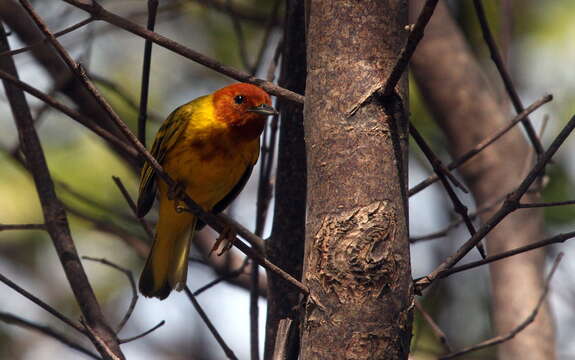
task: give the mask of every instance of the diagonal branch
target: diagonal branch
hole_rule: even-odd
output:
[[[170,39],[148,30],[126,19],[106,10],[95,1],[87,0],[62,0],[89,13],[98,20],[102,20],[121,28],[134,34],[150,40],[159,45],[180,55],[196,62],[234,79],[240,81],[254,84],[259,86],[271,94],[299,103],[303,104],[304,96],[300,95],[265,80],[260,79],[247,73],[226,65],[220,63],[200,53],[182,45]]]
[[[117,338],[107,323],[80,261],[68,225],[66,213],[62,204],[56,195],[53,182],[44,155],[24,93],[21,89],[8,82],[4,81],[4,86],[12,109],[24,155],[33,177],[40,200],[47,230],[52,240],[78,304],[87,322],[103,342],[97,342],[91,339],[104,358],[112,358],[108,352],[103,350],[103,343],[117,359],[123,359],[124,357],[119,347]],[[17,78],[17,72],[12,57],[0,58],[0,67]],[[0,51],[10,50],[2,27],[0,37]]]
[[[474,147],[453,161],[447,166],[448,170],[452,170],[457,169],[496,141],[515,127],[515,125],[524,119],[530,114],[553,99],[552,95],[548,94],[537,100],[526,109],[516,116],[505,126],[487,138],[482,141]],[[409,190],[409,196],[414,195],[439,180],[437,175],[433,174]]]
[[[38,324],[9,313],[0,312],[0,320],[8,324],[9,324],[36,331],[52,338],[83,354],[95,359],[101,359],[98,355],[87,349],[61,333],[48,326]]]
[[[548,162],[549,162],[567,138],[575,128],[575,116],[573,116],[538,160],[533,168],[517,188],[516,190],[510,193],[500,209],[482,226],[478,230],[478,231],[451,256],[438,266],[433,272],[416,282],[416,288],[419,292],[429,286],[442,272],[451,268],[455,265],[498,224],[509,214],[520,207],[520,200],[537,178],[539,178]]]
[[[444,356],[440,357],[441,360],[451,359],[474,351],[497,345],[510,340],[522,331],[534,321],[539,311],[540,310],[549,291],[551,280],[564,254],[560,253],[555,260],[552,268],[545,282],[544,289],[540,296],[534,309],[528,317],[516,327],[504,335],[500,335],[472,346],[463,349]]]
[[[522,113],[525,109],[515,88],[510,75],[506,68],[503,60],[494,39],[488,24],[484,9],[481,0],[473,0],[473,4],[474,4],[485,42],[488,46],[491,56],[504,83],[507,92],[517,113]],[[540,156],[543,152],[543,148],[539,139],[528,117],[525,117],[522,122],[528,137],[532,144],[538,156]]]

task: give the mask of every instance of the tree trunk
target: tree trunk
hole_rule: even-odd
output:
[[[416,52],[412,62],[412,68],[419,87],[432,112],[449,139],[453,156],[457,157],[507,124],[506,114],[497,101],[492,90],[444,4],[439,3],[434,15],[426,30],[426,34]],[[493,301],[493,317],[497,334],[505,334],[527,318],[534,308],[543,290],[544,250],[536,250],[490,264]],[[481,153],[460,169],[479,207],[488,204],[515,189],[530,167],[530,147],[517,127]],[[500,359],[554,359],[555,351],[553,323],[548,307],[544,306],[533,323],[512,339],[499,346]],[[523,209],[510,215],[488,235],[487,246],[489,255],[500,253],[542,239],[542,212],[537,209]],[[424,0],[412,1],[413,20],[424,2]],[[538,195],[527,193],[524,198],[524,202],[538,201]],[[492,211],[480,215],[484,221],[492,215]]]
[[[341,0],[315,0],[308,3],[307,14],[308,24],[307,49],[308,71],[304,117],[308,166],[308,207],[304,272],[304,280],[310,291],[302,324],[301,359],[407,359],[411,334],[412,285],[410,269],[404,174],[406,154],[406,123],[385,109],[405,100],[405,81],[398,97],[381,99],[374,92],[383,85],[398,57],[406,37],[407,2],[397,0],[352,2]]]
[[[278,151],[278,165],[276,177],[274,217],[271,240],[266,241],[266,256],[272,261],[297,279],[301,279],[304,249],[306,201],[306,160],[303,125],[303,105],[279,99],[281,118]],[[300,94],[305,93],[306,70],[305,27],[304,0],[287,0],[286,15],[283,42],[282,64],[279,85]],[[280,320],[290,318],[293,322],[289,338],[296,341],[288,341],[287,348],[283,349],[287,355],[285,360],[298,358],[299,318],[297,311],[301,292],[268,270],[268,306],[266,330],[265,359],[271,359],[274,352],[277,329]]]

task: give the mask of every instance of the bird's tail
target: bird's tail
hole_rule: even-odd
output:
[[[198,219],[189,213],[180,213],[176,212],[173,201],[161,197],[160,206],[160,212],[154,241],[140,278],[139,285],[140,292],[147,297],[156,297],[160,299],[166,298],[173,289],[180,291],[185,287],[186,283],[190,243]]]

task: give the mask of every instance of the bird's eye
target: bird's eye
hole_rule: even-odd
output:
[[[238,95],[234,97],[234,100],[236,104],[241,104],[243,103],[245,99],[244,96],[240,95]]]

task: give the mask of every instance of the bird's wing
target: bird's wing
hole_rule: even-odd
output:
[[[175,110],[162,125],[158,131],[151,150],[151,155],[162,165],[168,151],[174,146],[186,127],[190,117],[183,105]],[[137,207],[137,215],[140,217],[144,216],[149,211],[153,204],[155,198],[157,186],[157,176],[152,166],[147,162],[145,162],[141,171],[140,180],[139,195]]]

